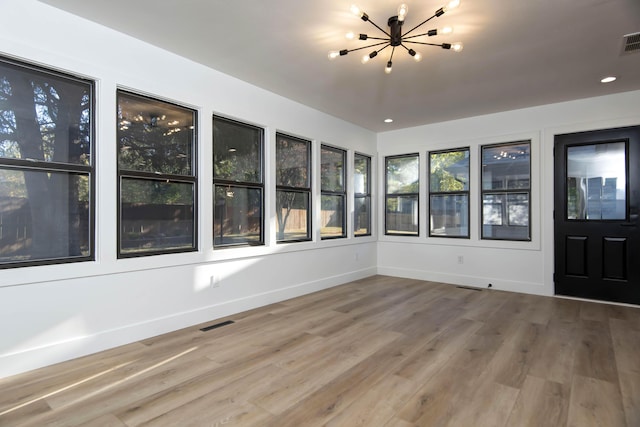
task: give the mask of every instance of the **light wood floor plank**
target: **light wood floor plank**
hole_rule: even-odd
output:
[[[598,379],[576,375],[572,383],[568,417],[568,427],[597,426],[626,426],[625,414],[623,410],[620,390],[617,383],[615,384]]]
[[[175,426],[366,426],[370,427],[479,426],[608,426],[640,426],[640,308],[520,294],[384,276],[373,277],[197,325],[82,358],[0,380],[0,426],[22,427],[61,426]],[[199,329],[226,320],[236,323],[205,332]]]

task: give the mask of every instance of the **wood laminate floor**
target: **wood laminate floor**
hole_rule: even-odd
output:
[[[192,327],[78,359],[0,380],[0,426],[294,426],[394,426],[575,426],[640,427],[640,308],[635,308],[487,290],[478,291],[432,282],[376,276],[233,316],[234,324],[204,332]]]

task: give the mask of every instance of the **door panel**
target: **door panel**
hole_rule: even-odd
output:
[[[555,272],[554,277],[556,294],[603,300],[640,304],[640,225],[638,221],[638,207],[640,203],[640,126],[560,135],[555,136],[554,236],[555,240]]]

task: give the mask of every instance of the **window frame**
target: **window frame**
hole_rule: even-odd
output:
[[[118,136],[116,147],[117,181],[117,258],[122,259],[197,251],[199,243],[198,220],[198,180],[197,171],[198,159],[197,155],[198,141],[198,111],[192,108],[159,98],[138,93],[129,90],[118,88],[116,92],[116,128],[118,125],[117,113],[120,103],[120,95],[158,102],[193,112],[193,123],[194,129],[191,147],[191,175],[174,174],[122,168],[119,160],[120,148],[120,139]],[[191,184],[193,189],[192,238],[192,245],[188,247],[129,252],[123,252],[122,243],[123,210],[122,197],[122,188],[124,180],[135,180],[139,181],[184,184]]]
[[[429,151],[427,154],[428,160],[428,175],[429,179],[428,194],[428,211],[429,215],[428,236],[438,238],[470,239],[471,230],[470,211],[470,199],[471,177],[470,168],[471,170],[471,151],[469,146],[463,147],[440,150]],[[431,181],[432,179],[432,169],[431,156],[433,155],[460,152],[466,152],[469,160],[467,175],[469,178],[469,182],[467,186],[468,190],[454,191],[432,191]],[[431,226],[432,208],[432,196],[461,196],[459,195],[466,196],[467,202],[467,231],[466,235],[444,235],[434,234]]]
[[[278,240],[277,233],[278,224],[276,218],[276,244],[280,244],[302,242],[311,241],[313,236],[312,223],[312,211],[313,201],[311,184],[313,171],[312,166],[312,141],[297,137],[281,132],[276,132],[276,147],[275,151],[276,159],[276,176],[277,172],[278,140],[281,138],[297,142],[306,144],[307,158],[306,164],[307,172],[307,187],[286,186],[278,184],[276,179],[276,194],[275,208],[278,209],[278,204],[277,200],[279,191],[283,191],[303,194],[307,194],[308,199],[306,220],[307,234],[307,238],[291,239],[284,239]]]
[[[88,251],[87,255],[59,257],[52,257],[20,261],[0,262],[0,270],[25,267],[64,264],[80,262],[95,261],[96,257],[96,160],[96,81],[66,72],[0,55],[0,64],[19,70],[18,72],[28,71],[47,76],[86,85],[89,98],[88,106],[89,112],[89,154],[87,164],[31,159],[27,158],[23,159],[0,157],[0,168],[10,171],[56,173],[64,173],[68,176],[76,175],[88,177],[88,198],[87,239]]]
[[[354,184],[354,237],[363,237],[372,235],[372,213],[371,206],[372,208],[371,195],[371,175],[372,157],[362,153],[354,152],[354,178],[355,176],[355,163],[358,158],[361,158],[365,160],[367,165],[366,184],[365,193],[357,193]],[[355,221],[357,214],[355,211],[357,205],[356,201],[359,199],[364,199],[367,207],[368,225],[366,233],[357,233],[356,225],[356,221]]]
[[[212,191],[214,205],[212,214],[213,216],[212,245],[214,250],[243,247],[265,246],[265,133],[265,129],[261,127],[245,122],[228,118],[217,114],[213,114],[212,119],[212,169],[215,168],[215,121],[218,120],[259,131],[260,139],[259,147],[260,183],[215,178],[215,170],[212,171],[212,180],[213,184]],[[235,243],[222,243],[216,244],[215,227],[216,220],[215,213],[215,206],[216,190],[218,186],[231,188],[231,187],[249,190],[260,190],[260,233],[259,240],[254,242],[250,241]]]
[[[532,176],[532,152],[533,144],[531,139],[524,139],[522,140],[499,143],[488,144],[480,146],[480,201],[480,240],[495,241],[532,242]],[[529,149],[528,158],[528,188],[502,189],[493,189],[485,190],[483,178],[484,172],[483,162],[485,149],[492,149],[500,147],[506,147],[527,144]],[[485,195],[503,196],[507,198],[511,195],[526,194],[528,202],[527,217],[527,226],[513,225],[519,227],[527,227],[527,238],[486,237],[484,229],[485,225],[485,205],[484,201]],[[508,216],[508,207],[507,209],[507,218]]]
[[[416,237],[420,237],[420,157],[419,153],[409,153],[407,154],[393,155],[385,157],[384,166],[384,179],[385,185],[384,208],[384,228],[386,236]],[[390,197],[395,198],[399,196],[415,197],[417,208],[417,230],[415,233],[403,232],[389,232],[388,226],[387,203]],[[406,193],[389,193],[388,170],[388,164],[389,160],[398,159],[401,158],[416,158],[418,162],[418,189],[416,192]]]
[[[342,223],[342,231],[340,235],[332,236],[323,236],[322,233],[323,225],[320,226],[320,236],[321,240],[328,240],[346,238],[347,236],[347,188],[347,151],[341,148],[325,144],[321,144],[320,149],[320,165],[322,165],[322,151],[325,150],[336,152],[342,154],[342,162],[343,166],[342,175],[343,188],[342,191],[335,191],[325,190],[322,186],[322,171],[320,172],[321,196],[320,205],[322,205],[322,200],[324,196],[339,197],[342,201],[342,213],[341,217]]]

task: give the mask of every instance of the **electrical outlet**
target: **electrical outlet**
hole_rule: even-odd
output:
[[[210,278],[210,287],[215,288],[220,286],[220,283],[219,276],[213,275]]]
[[[463,264],[464,262],[464,257],[460,255],[457,258],[458,265],[459,264]]]

